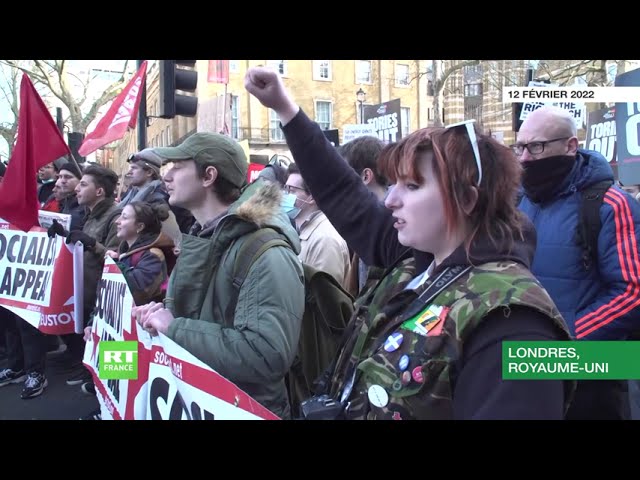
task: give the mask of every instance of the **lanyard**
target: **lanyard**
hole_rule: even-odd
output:
[[[426,288],[395,321],[391,323],[383,333],[381,333],[372,351],[375,352],[381,348],[386,340],[386,334],[404,321],[418,314],[443,291],[456,280],[472,269],[472,266],[462,266],[461,265],[446,268],[437,278],[431,280],[427,280],[428,284]],[[349,397],[354,387],[357,368],[364,346],[366,340],[366,336],[357,342],[352,355],[356,355],[356,361],[352,363],[351,368],[352,372],[348,376],[349,380],[345,383],[341,397],[341,403],[344,403]]]

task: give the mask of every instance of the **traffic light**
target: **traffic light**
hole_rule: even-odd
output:
[[[195,93],[197,87],[198,75],[197,70],[195,70],[196,60],[161,60],[159,64],[159,91],[160,99],[159,106],[160,108],[159,117],[168,119],[177,116],[183,116],[192,117],[196,115],[198,102],[197,96],[188,96],[178,92],[190,92]]]
[[[78,151],[84,139],[84,134],[77,132],[69,132],[67,135],[67,142],[70,150],[73,156],[77,163],[84,163],[86,160],[86,158],[80,155]]]

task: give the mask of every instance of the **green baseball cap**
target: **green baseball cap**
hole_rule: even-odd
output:
[[[163,159],[163,164],[175,161],[194,160],[197,164],[215,166],[220,176],[238,188],[242,188],[247,182],[248,163],[242,147],[233,139],[224,135],[206,132],[198,132],[189,137],[176,147],[162,147],[154,148],[153,152]]]

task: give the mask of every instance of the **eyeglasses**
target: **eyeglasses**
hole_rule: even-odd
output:
[[[532,142],[527,144],[514,144],[509,146],[514,152],[517,156],[521,156],[526,148],[531,155],[535,155],[543,153],[546,145],[553,142],[570,139],[572,137],[563,137],[559,138],[553,139],[552,140]]]
[[[482,169],[481,162],[478,145],[478,142],[474,127],[475,119],[472,119],[445,126],[445,129],[448,129],[458,127],[465,126],[471,144],[475,159],[478,171],[478,176],[477,185],[479,186],[481,182],[482,178]]]
[[[290,190],[297,190],[301,191],[305,193],[309,193],[304,188],[298,187],[291,185],[284,185],[283,190],[287,193],[294,193]]]

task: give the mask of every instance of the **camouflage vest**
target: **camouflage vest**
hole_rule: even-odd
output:
[[[455,388],[456,370],[466,340],[491,310],[504,307],[507,317],[510,305],[522,305],[538,310],[552,321],[569,341],[570,336],[561,316],[550,297],[531,273],[519,264],[511,262],[488,263],[475,267],[463,274],[440,292],[414,316],[407,319],[407,308],[430,285],[429,281],[414,290],[403,290],[416,274],[413,259],[407,259],[398,265],[358,307],[353,330],[338,359],[329,390],[332,397],[340,400],[346,385],[354,385],[346,401],[350,402],[347,419],[453,419],[452,393]],[[383,347],[386,339],[399,333],[403,336],[390,351]],[[566,382],[565,412],[575,386],[575,382]],[[374,385],[383,400],[371,402],[369,392]]]

